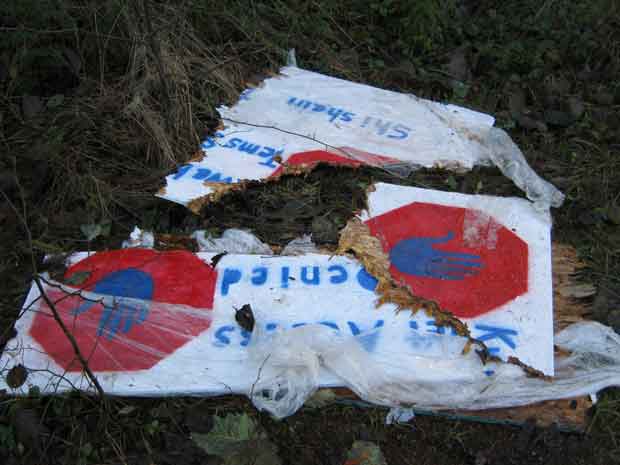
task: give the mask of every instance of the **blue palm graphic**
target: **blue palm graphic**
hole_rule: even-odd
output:
[[[462,280],[470,276],[476,275],[483,266],[480,256],[472,254],[442,251],[432,248],[436,244],[446,243],[454,238],[454,232],[448,232],[445,236],[437,238],[417,237],[405,239],[397,243],[390,251],[390,261],[400,272],[417,276],[434,278],[444,280]]]
[[[100,318],[97,332],[98,336],[104,335],[109,340],[113,339],[119,330],[123,333],[128,333],[134,325],[143,323],[147,318],[149,311],[148,305],[126,300],[128,298],[132,299],[151,300],[153,295],[153,280],[149,274],[135,268],[128,268],[107,274],[101,280],[96,283],[92,292],[108,296],[103,299],[104,310]],[[72,315],[79,315],[91,309],[97,303],[88,301],[72,311]]]

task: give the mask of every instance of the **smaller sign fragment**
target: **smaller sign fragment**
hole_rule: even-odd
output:
[[[289,66],[282,68],[278,75],[265,80],[259,87],[244,90],[235,106],[218,108],[224,126],[201,144],[201,156],[183,166],[166,178],[167,185],[158,195],[163,198],[186,205],[217,192],[216,184],[235,184],[249,180],[265,180],[289,172],[295,173],[308,169],[320,162],[353,167],[364,165],[376,166],[402,175],[418,167],[440,167],[461,171],[470,169],[475,165],[496,165],[542,208],[561,205],[564,196],[554,187],[540,178],[529,166],[519,149],[505,132],[493,127],[494,120],[492,116],[454,105],[444,104],[331,77]]]

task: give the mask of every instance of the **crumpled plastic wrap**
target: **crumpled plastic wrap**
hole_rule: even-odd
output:
[[[195,231],[191,237],[197,241],[199,247],[199,251],[203,252],[248,254],[259,255],[273,255],[272,249],[250,232],[243,230],[230,228],[224,231],[221,237],[218,238],[207,235],[206,231],[202,230]]]
[[[280,254],[281,255],[298,256],[306,254],[316,253],[320,252],[312,240],[311,235],[304,235],[304,236],[291,240],[282,250]]]
[[[376,350],[369,351],[364,341],[379,335],[372,331],[345,338],[325,326],[313,325],[258,336],[250,347],[251,356],[261,367],[260,374],[248,395],[256,406],[278,418],[292,415],[318,388],[318,368],[322,366],[338,376],[346,386],[364,400],[376,404],[388,406],[413,405],[422,408],[475,410],[519,406],[546,400],[571,398],[595,393],[606,387],[620,385],[620,336],[610,328],[595,322],[582,322],[571,325],[556,335],[555,343],[561,349],[572,353],[566,357],[558,357],[556,361],[556,374],[552,379],[530,377],[518,366],[506,363],[484,363],[474,349],[462,354],[468,340],[441,334],[420,336],[418,340],[403,341],[398,351],[381,351],[381,343]],[[384,328],[380,337],[391,338],[390,328]]]
[[[154,235],[152,231],[144,230],[141,229],[136,225],[130,234],[129,239],[122,242],[122,248],[132,248],[136,247],[149,248],[153,248],[155,243],[155,239]]]
[[[512,140],[504,130],[493,127],[488,130],[488,137],[484,139],[484,143],[489,147],[488,155],[492,162],[503,174],[514,182],[517,187],[524,191],[528,199],[532,201],[537,209],[542,210],[547,209],[551,206],[556,208],[561,206],[565,197],[563,193],[550,183],[542,178],[530,167],[518,146]]]

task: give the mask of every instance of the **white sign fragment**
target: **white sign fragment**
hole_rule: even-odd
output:
[[[352,166],[371,165],[398,172],[407,172],[416,167],[442,167],[458,170],[468,170],[477,164],[495,164],[527,193],[528,197],[543,206],[560,205],[563,197],[555,188],[538,177],[527,164],[518,148],[503,131],[493,128],[494,120],[492,116],[453,105],[448,105],[327,76],[289,66],[281,69],[280,74],[264,81],[259,87],[248,89],[241,94],[239,102],[233,106],[218,108],[224,127],[201,144],[202,157],[183,166],[166,178],[167,184],[159,196],[183,204],[212,193],[212,183],[235,183],[245,180],[261,180],[276,176],[283,172],[282,162],[289,167],[310,166],[319,162]]]

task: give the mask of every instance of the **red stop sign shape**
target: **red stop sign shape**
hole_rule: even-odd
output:
[[[521,238],[495,220],[476,210],[426,203],[417,202],[390,211],[366,221],[371,233],[380,239],[384,251],[389,254],[391,264],[390,271],[395,280],[408,286],[414,294],[437,302],[442,308],[451,312],[458,317],[470,318],[489,313],[528,291],[528,246]]]
[[[218,273],[192,253],[185,251],[160,252],[149,249],[125,249],[97,253],[71,266],[64,275],[66,279],[88,276],[76,287],[98,294],[117,297],[107,299],[106,303],[89,301],[77,295],[68,295],[57,288],[48,293],[63,321],[74,337],[83,356],[88,359],[89,367],[94,371],[132,371],[150,368],[208,328],[211,322],[211,312]],[[81,367],[69,342],[46,305],[41,304],[29,332],[56,363],[69,372],[81,371]],[[180,305],[175,307],[166,304]]]
[[[362,151],[349,147],[341,147],[342,152],[336,153],[323,150],[316,150],[296,153],[291,155],[286,161],[286,166],[297,166],[304,165],[310,168],[314,168],[317,164],[322,163],[334,166],[346,166],[355,168],[362,165],[381,166],[393,163],[402,163],[398,160],[393,158]],[[269,177],[278,177],[284,170],[284,166],[279,166]],[[345,153],[351,155],[345,157]]]

